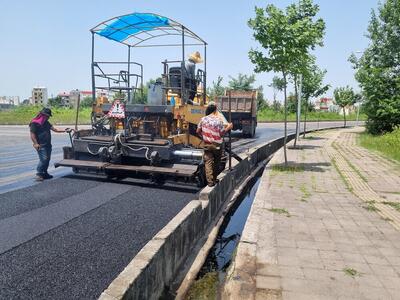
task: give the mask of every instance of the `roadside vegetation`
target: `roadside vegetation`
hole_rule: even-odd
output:
[[[19,106],[15,108],[16,109],[0,111],[0,125],[27,125],[30,123],[31,119],[35,117],[42,107],[38,106]],[[76,109],[52,107],[52,112],[53,115],[50,120],[51,124],[75,124],[76,113]],[[91,108],[85,107],[87,108],[82,108],[79,112],[79,124],[90,124]]]
[[[30,120],[42,109],[38,106],[20,106],[13,109],[0,111],[0,125],[22,125],[29,124]],[[68,108],[52,107],[53,116],[50,121],[55,124],[75,124],[76,110]],[[277,111],[267,106],[258,111],[258,122],[284,122],[284,112],[280,110]],[[307,113],[307,121],[339,121],[343,120],[343,116],[337,113],[331,112],[322,112],[312,111]],[[79,124],[90,124],[90,118],[91,108],[85,107],[79,110]],[[288,121],[296,121],[296,116],[295,112],[288,113]],[[347,121],[356,121],[356,114],[351,114],[346,117]],[[366,115],[360,113],[359,118],[360,121],[366,120]],[[303,117],[300,121],[304,121]]]
[[[210,272],[212,273],[207,273],[205,276],[200,279],[196,280],[190,288],[190,289],[186,298],[186,299],[191,300],[198,300],[217,299],[218,284],[219,284],[218,276],[217,272]]]
[[[307,113],[307,121],[343,121],[343,116],[338,113],[332,112],[322,112],[312,111]],[[284,112],[280,111],[275,111],[269,108],[265,108],[258,112],[258,122],[268,122],[272,121],[273,122],[277,121],[284,122]],[[290,123],[290,121],[296,121],[296,112],[292,112],[288,114],[287,119]],[[357,120],[357,114],[351,114],[346,116],[346,121],[353,121]],[[360,113],[359,118],[360,121],[366,121],[366,115]],[[304,117],[301,117],[301,121],[304,122]]]
[[[400,128],[399,128],[391,132],[381,135],[373,135],[369,133],[363,133],[359,135],[359,144],[369,150],[377,151],[386,156],[392,159],[396,160],[400,162]]]
[[[400,86],[399,82],[400,74],[400,61],[398,53],[400,52],[400,32],[398,29],[400,25],[400,0],[387,0],[379,4],[378,10],[372,12],[367,35],[366,35],[369,40],[369,45],[359,58],[353,53],[349,59],[356,71],[355,77],[361,86],[365,112],[368,117],[367,124],[367,132],[378,136],[386,133],[391,132],[400,126]],[[371,147],[375,147],[372,137],[364,136],[363,143]],[[394,139],[397,134],[385,137],[379,137],[374,141],[379,141],[380,139],[384,142]],[[391,148],[384,149],[391,143],[379,148],[386,153],[397,156]]]

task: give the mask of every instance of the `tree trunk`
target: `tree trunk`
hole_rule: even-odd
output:
[[[346,127],[346,116],[345,107],[343,107],[344,119],[344,127]]]
[[[296,148],[297,144],[297,138],[299,129],[298,126],[298,112],[297,107],[298,103],[298,96],[297,79],[297,75],[295,75],[294,80],[295,95],[296,103],[296,126],[295,135],[294,144],[294,148]]]
[[[305,138],[306,134],[306,126],[307,118],[308,104],[308,100],[305,101],[305,107],[306,105],[304,112],[304,121],[303,134],[303,138]]]
[[[284,150],[285,166],[289,165],[288,164],[287,161],[287,151],[286,147],[287,139],[287,85],[286,74],[285,72],[281,72],[283,73],[284,85]]]

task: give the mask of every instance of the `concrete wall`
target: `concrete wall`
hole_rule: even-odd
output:
[[[104,300],[119,299],[159,299],[166,287],[171,285],[187,259],[195,249],[197,242],[202,240],[207,232],[214,224],[221,209],[225,202],[242,180],[248,176],[258,163],[266,159],[283,146],[283,137],[254,148],[247,153],[240,155],[244,159],[240,162],[232,160],[233,170],[223,172],[220,176],[220,182],[212,188],[207,187],[202,190],[197,200],[193,200],[150,241],[145,246],[134,258],[129,264],[101,295],[100,299]],[[288,142],[294,138],[293,134],[288,136]]]

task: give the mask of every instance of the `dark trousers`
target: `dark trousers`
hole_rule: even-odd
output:
[[[43,176],[48,173],[47,172],[47,171],[51,157],[52,147],[51,145],[47,146],[41,146],[37,151],[39,158],[39,162],[37,166],[37,175],[39,176]]]
[[[208,184],[212,184],[215,183],[218,173],[219,165],[221,160],[222,152],[220,147],[212,145],[208,145],[204,147],[204,156],[205,170],[207,182]]]

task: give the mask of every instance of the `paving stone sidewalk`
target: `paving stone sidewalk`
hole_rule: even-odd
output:
[[[314,133],[299,142],[300,150],[288,149],[289,168],[285,168],[282,149],[277,153],[267,167],[263,175],[248,219],[240,241],[235,259],[228,273],[223,293],[223,299],[400,299],[400,211],[400,200],[398,196],[400,192],[400,165],[357,146],[355,138],[360,129],[355,128]]]

